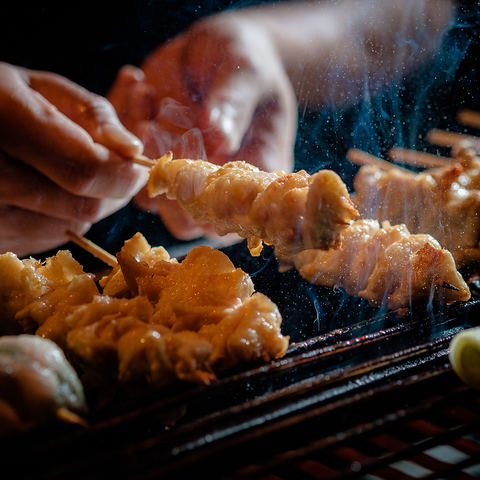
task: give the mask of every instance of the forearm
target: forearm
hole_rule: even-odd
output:
[[[454,10],[451,0],[406,0],[402,2],[395,0],[352,0],[326,1],[317,2],[292,1],[235,11],[234,15],[254,21],[266,29],[276,46],[295,89],[300,105],[314,107],[351,101],[367,86],[374,89],[393,81],[401,80],[412,71],[418,63],[432,55],[453,18]]]

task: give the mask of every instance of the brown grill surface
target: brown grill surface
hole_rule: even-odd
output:
[[[149,397],[136,400],[120,399],[106,410],[91,413],[88,428],[66,425],[47,425],[1,443],[3,478],[137,478],[185,478],[189,475],[212,479],[315,479],[360,478],[371,479],[446,478],[467,479],[480,477],[480,394],[462,384],[451,370],[448,358],[448,344],[456,332],[480,322],[480,300],[443,308],[433,305],[388,313],[373,310],[360,301],[331,290],[313,287],[302,280],[293,271],[280,275],[267,253],[259,259],[247,258],[242,247],[236,247],[226,253],[253,275],[257,289],[269,294],[283,312],[285,333],[291,334],[293,343],[285,359],[252,368],[243,366],[224,373],[217,383],[209,386],[177,385]]]

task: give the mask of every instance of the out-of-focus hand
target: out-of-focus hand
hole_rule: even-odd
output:
[[[221,14],[203,20],[152,53],[139,70],[128,65],[120,72],[108,98],[116,108],[122,123],[144,141],[146,155],[155,158],[171,150],[176,158],[201,158],[217,164],[223,164],[228,161],[244,160],[266,170],[280,170],[290,171],[293,167],[293,149],[297,124],[297,105],[294,91],[277,52],[268,35],[255,22],[226,14]],[[144,208],[158,212],[171,232],[179,238],[188,239],[208,233],[208,227],[195,224],[176,204],[162,197],[150,200],[143,190],[135,199]]]
[[[91,224],[109,215],[126,204],[146,182],[147,170],[134,164],[127,159],[143,151],[143,143],[122,126],[111,104],[105,99],[91,93],[62,77],[51,73],[34,71],[0,62],[0,253],[11,251],[20,256],[42,252],[66,243],[65,229],[70,229],[82,235],[90,228]]]

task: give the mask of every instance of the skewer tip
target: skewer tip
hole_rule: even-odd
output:
[[[480,127],[480,112],[473,111],[469,109],[461,109],[457,114],[457,120],[460,124],[472,127],[479,129]]]
[[[151,168],[152,167],[156,165],[157,161],[140,154],[133,157],[132,158],[133,163]]]

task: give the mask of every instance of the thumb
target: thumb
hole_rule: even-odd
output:
[[[197,107],[199,111],[198,116],[205,143],[207,154],[215,156],[222,155],[234,155],[240,148],[244,138],[252,123],[256,111],[262,99],[261,88],[253,82],[249,75],[233,75],[226,81],[222,78],[213,82],[204,102]]]
[[[140,69],[130,65],[125,65],[119,72],[116,79],[107,96],[107,98],[114,107],[121,121],[129,130],[134,131],[138,124],[153,117],[154,115],[155,98],[154,88],[146,83],[144,72]]]
[[[128,93],[132,91],[137,84],[144,81],[144,74],[142,70],[134,66],[128,65],[124,65],[118,72],[114,82],[107,96],[109,100],[116,108],[118,112],[122,110],[122,105],[123,105]]]

